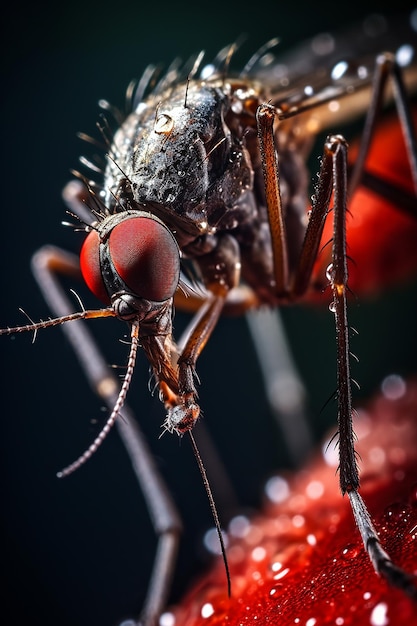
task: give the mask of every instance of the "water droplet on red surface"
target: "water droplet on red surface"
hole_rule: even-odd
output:
[[[239,515],[229,527],[232,598],[227,599],[224,570],[220,558],[215,568],[187,597],[179,610],[176,624],[183,626],[245,626],[251,624],[262,626],[322,626],[397,626],[417,624],[417,605],[398,591],[390,591],[383,578],[375,575],[354,524],[348,501],[339,495],[334,464],[317,457],[317,461],[289,480],[276,476],[269,485],[273,487],[264,512],[252,520]],[[366,409],[368,434],[358,441],[358,452],[363,462],[362,494],[375,518],[375,524],[384,546],[399,566],[412,573],[415,568],[417,544],[417,483],[413,483],[417,468],[417,386],[407,382],[407,397],[395,401],[383,397],[378,400],[378,420],[374,416],[372,407]],[[377,472],[374,465],[369,468],[369,452],[371,448],[382,463]],[[214,609],[209,618],[201,617],[202,606],[209,603]],[[410,394],[413,390],[416,401],[415,411],[410,411]],[[400,412],[404,402],[408,408],[405,416]],[[404,478],[399,481],[395,476],[399,470]],[[386,452],[382,455],[374,452],[379,449]]]
[[[360,551],[360,549],[357,544],[348,544],[342,551],[342,557],[345,561],[349,561],[357,557],[357,556]]]
[[[404,503],[396,502],[393,503],[385,509],[385,518],[395,521],[399,521],[401,520],[405,522],[408,520],[410,513],[410,507]]]

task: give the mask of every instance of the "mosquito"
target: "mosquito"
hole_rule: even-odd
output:
[[[220,51],[213,63],[205,64],[203,52],[184,65],[173,64],[163,76],[150,66],[131,93],[131,111],[125,120],[104,101],[102,107],[114,115],[119,126],[113,134],[106,119],[100,125],[105,165],[83,158],[88,175],[75,171],[75,179],[63,191],[73,225],[88,232],[79,258],[51,245],[35,253],[33,271],[55,318],[0,330],[2,336],[26,331],[35,332],[61,324],[93,387],[109,408],[107,423],[89,447],[57,475],[69,476],[91,458],[116,422],[145,496],[159,542],[148,594],[139,623],[153,626],[165,604],[177,553],[181,522],[136,423],[125,402],[130,387],[139,348],[146,354],[165,414],[160,435],[174,434],[189,438],[199,466],[222,548],[228,593],[233,593],[221,527],[203,462],[192,434],[200,415],[197,363],[222,314],[238,315],[264,307],[272,308],[308,301],[326,289],[336,328],[337,408],[340,489],[349,499],[357,526],[376,572],[417,600],[413,577],[396,566],[381,544],[362,497],[354,443],[350,341],[348,317],[349,265],[346,225],[350,199],[365,177],[364,166],[386,100],[393,100],[404,137],[415,192],[400,193],[391,182],[366,179],[396,201],[399,210],[417,219],[417,144],[408,93],[416,87],[415,31],[410,41],[393,44],[392,51],[350,59],[338,49],[337,55],[300,59],[296,53],[288,69],[276,52],[278,40],[272,40],[250,58],[240,73],[231,72],[235,44]],[[330,134],[324,142],[318,179],[310,205],[306,161],[318,133],[328,125],[329,109],[337,103],[354,118],[366,108],[363,136],[353,169],[348,168],[348,144],[341,134]],[[127,324],[130,334],[126,370],[121,384],[110,370],[87,329],[80,321],[114,316]],[[82,276],[102,307],[75,312],[60,284],[61,275]],[[173,338],[173,307],[193,312],[192,322],[182,338]],[[324,227],[331,219],[332,235],[322,255]],[[97,144],[96,140],[84,134],[86,142]]]

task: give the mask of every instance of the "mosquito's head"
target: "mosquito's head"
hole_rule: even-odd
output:
[[[81,271],[85,281],[93,293],[106,304],[111,304],[117,316],[125,320],[142,318],[154,307],[155,303],[162,303],[172,298],[178,285],[180,273],[180,252],[174,236],[164,223],[153,215],[142,211],[123,211],[106,217],[88,235],[83,245],[80,256]]]

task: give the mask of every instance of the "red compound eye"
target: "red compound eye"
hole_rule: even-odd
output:
[[[98,232],[92,229],[85,240],[80,253],[80,266],[82,275],[87,285],[97,298],[107,304],[111,303],[107,291],[102,276],[100,264],[99,248],[100,244],[100,238]]]
[[[161,302],[172,297],[178,284],[180,271],[180,263],[178,247],[172,234],[164,225],[150,217],[134,216],[122,221],[113,228],[109,238],[109,250],[111,259],[118,274],[135,295],[152,301]]]

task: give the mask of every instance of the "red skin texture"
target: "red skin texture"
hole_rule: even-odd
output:
[[[335,466],[326,463],[319,453],[303,470],[296,474],[286,476],[290,493],[283,502],[276,504],[267,503],[260,515],[252,520],[247,534],[242,538],[229,538],[228,557],[232,583],[232,597],[228,600],[224,569],[221,559],[216,560],[211,571],[193,586],[180,605],[173,610],[176,626],[239,626],[245,624],[291,626],[349,625],[394,626],[417,624],[417,604],[375,574],[354,523],[348,499],[340,494]],[[405,394],[398,401],[379,396],[356,419],[357,448],[361,470],[361,493],[372,515],[382,543],[395,562],[410,573],[417,574],[417,381],[408,381]],[[201,617],[203,605],[211,616]],[[320,485],[323,489],[315,492],[311,487]]]

